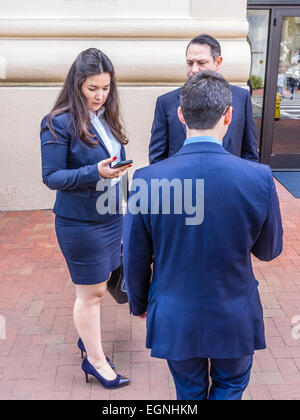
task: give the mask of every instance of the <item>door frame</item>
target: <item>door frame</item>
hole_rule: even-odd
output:
[[[247,7],[248,9],[263,10],[269,10],[269,23],[266,66],[263,104],[262,121],[262,126],[260,136],[260,148],[259,152],[260,158],[260,162],[266,164],[270,165],[272,169],[281,170],[296,170],[300,171],[300,154],[280,154],[276,155],[272,154],[275,103],[276,99],[278,70],[280,54],[280,44],[282,32],[282,21],[284,16],[300,16],[300,5],[288,6],[272,5],[268,4],[264,5],[256,5],[252,4]]]

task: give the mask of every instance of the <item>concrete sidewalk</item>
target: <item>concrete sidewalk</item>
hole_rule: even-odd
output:
[[[152,400],[175,399],[175,389],[165,361],[151,358],[145,347],[145,322],[129,315],[127,305],[116,305],[108,293],[103,299],[101,309],[102,337],[106,353],[116,364],[119,372],[130,377],[133,381],[129,387],[108,391],[92,380],[87,385],[80,367],[81,359],[76,344],[78,338],[72,320],[72,310],[74,299],[74,291],[65,263],[57,245],[53,224],[54,218],[51,211],[24,211],[19,212],[0,212],[0,322],[6,320],[6,339],[0,339],[0,399],[43,399],[47,399]],[[277,182],[285,233],[283,254],[274,261],[267,263],[252,259],[256,277],[260,283],[259,288],[264,308],[267,342],[267,349],[256,353],[250,384],[244,395],[244,399],[289,400],[300,400],[300,200],[296,199]]]

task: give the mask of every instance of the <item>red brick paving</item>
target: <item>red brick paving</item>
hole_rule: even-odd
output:
[[[92,380],[87,385],[80,367],[80,353],[76,346],[77,336],[72,320],[72,310],[74,298],[74,291],[65,263],[57,245],[53,224],[54,218],[51,211],[23,211],[19,212],[0,212],[0,314],[6,318],[6,339],[0,339],[0,400],[12,399],[45,400],[49,399],[78,400],[148,400],[176,399],[175,389],[165,361],[149,357],[149,352],[145,347],[145,322],[129,315],[127,305],[117,305],[108,294],[103,299],[101,308],[102,336],[106,353],[117,364],[119,372],[132,378],[131,386],[111,391]],[[268,349],[256,352],[249,386],[244,394],[244,400],[300,400],[300,331],[292,321],[300,312],[300,200],[296,199],[277,182],[284,226],[284,249],[280,257],[271,262],[261,262],[253,257],[254,272],[258,280],[264,311]],[[292,337],[292,328],[297,334],[298,340]]]

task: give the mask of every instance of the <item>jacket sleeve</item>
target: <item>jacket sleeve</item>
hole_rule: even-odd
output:
[[[274,181],[273,179],[271,170],[269,170],[269,183],[270,187],[269,200],[269,209],[267,217],[264,223],[260,233],[251,251],[259,259],[265,261],[269,261],[275,258],[280,254],[282,250],[283,238],[283,231],[280,211],[279,202]]]
[[[252,105],[250,95],[248,91],[247,94],[245,109],[245,123],[243,136],[242,145],[241,157],[245,159],[250,160],[257,162],[259,161],[258,151],[257,138],[257,130],[254,121],[252,113]]]
[[[151,132],[151,137],[149,147],[149,160],[150,164],[156,163],[168,157],[169,144],[168,123],[167,117],[163,106],[161,98],[158,98],[156,104],[153,122]]]
[[[149,215],[142,215],[141,212],[132,211],[132,200],[135,200],[133,191],[131,191],[127,206],[127,211],[124,222],[123,229],[123,259],[124,273],[126,288],[129,300],[130,310],[133,315],[139,315],[147,312],[148,296],[152,272],[151,266],[153,259],[153,249],[151,236],[149,231],[150,227],[147,221],[150,217]],[[134,178],[136,178],[136,172]]]
[[[74,190],[86,184],[93,183],[97,183],[100,179],[98,171],[98,164],[89,165],[76,169],[68,169],[68,157],[70,138],[71,136],[68,132],[62,121],[54,117],[52,124],[57,137],[56,140],[46,124],[46,116],[41,123],[41,144],[42,166],[42,178],[45,185],[53,190]]]

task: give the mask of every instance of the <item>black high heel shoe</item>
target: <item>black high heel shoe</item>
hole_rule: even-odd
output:
[[[81,339],[82,338],[79,338],[77,343],[78,347],[81,351],[81,358],[83,359],[88,356],[87,355],[85,347]],[[112,361],[107,357],[106,358],[106,359],[108,363],[111,367],[112,369],[116,369],[116,367]],[[85,356],[84,354],[85,352]]]
[[[100,382],[103,387],[111,389],[114,389],[126,386],[127,385],[131,382],[130,379],[125,377],[118,374],[114,380],[107,380],[102,376],[99,373],[94,367],[93,364],[92,366],[86,357],[82,362],[82,369],[85,373],[86,379],[87,384],[88,382],[88,375],[92,375],[93,376]]]

